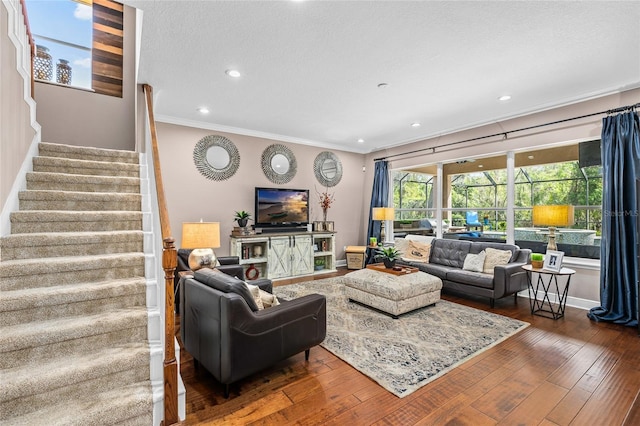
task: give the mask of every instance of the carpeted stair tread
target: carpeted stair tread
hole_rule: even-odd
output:
[[[78,283],[83,281],[113,279],[141,276],[144,276],[144,253],[121,253],[84,256],[69,256],[48,258],[44,263],[42,259],[29,259],[13,260],[0,262],[0,290],[5,291],[23,288],[48,287],[64,284]]]
[[[69,191],[41,190],[28,190],[19,192],[18,196],[19,200],[20,210],[84,210],[107,211],[111,210],[120,211],[140,211],[141,205],[141,195],[132,193],[87,192]]]
[[[39,156],[62,157],[67,158],[108,162],[139,163],[139,156],[136,152],[130,151],[88,147],[41,142],[39,145]]]
[[[4,426],[15,426],[19,425],[40,426],[60,425],[73,426],[102,425],[133,425],[147,426],[152,423],[152,416],[149,410],[153,397],[149,382],[136,383],[93,395],[83,398],[69,400],[25,415],[5,420]]]
[[[142,277],[124,279],[72,284],[42,288],[42,287],[9,291],[4,291],[0,303],[0,323],[6,326],[26,323],[30,321],[41,321],[68,316],[84,316],[100,312],[112,311],[119,308],[145,305],[146,295],[146,279]]]
[[[89,336],[108,333],[117,330],[146,326],[147,316],[146,307],[131,307],[133,308],[121,309],[80,317],[63,318],[45,321],[3,327],[3,332],[0,336],[0,354],[5,354],[10,352],[32,347],[55,344],[61,341],[78,339]]]
[[[57,173],[45,172],[30,172],[26,174],[27,190],[55,190],[68,191],[91,192],[140,193],[140,178],[130,177],[88,175]]]
[[[140,168],[138,164],[86,160],[69,159],[58,157],[48,157],[41,156],[33,158],[33,172],[43,172],[73,174],[88,175],[110,176],[129,177],[140,177]]]
[[[143,213],[139,211],[85,211],[47,210],[14,211],[10,214],[11,228],[12,234],[19,233],[36,233],[43,232],[104,231],[131,230],[138,230],[142,228],[142,221]]]
[[[3,260],[57,257],[75,255],[88,255],[143,251],[143,243],[144,235],[142,231],[103,231],[99,232],[55,232],[20,234],[13,234],[0,238],[0,244]]]

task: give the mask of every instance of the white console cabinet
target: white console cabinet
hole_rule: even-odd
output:
[[[232,236],[230,240],[230,255],[239,257],[245,273],[245,278],[249,280],[260,278],[278,279],[331,272],[335,271],[335,233],[316,232],[310,233],[290,233],[264,234],[248,236]],[[315,264],[322,264],[323,269],[313,271]]]

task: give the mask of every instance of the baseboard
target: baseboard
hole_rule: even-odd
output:
[[[568,296],[566,300],[566,306],[568,306],[584,310],[589,310],[595,307],[601,306],[600,301],[597,301]],[[529,290],[518,292],[518,296],[524,298],[529,299]],[[554,293],[549,293],[549,297],[552,302],[557,302],[557,295]],[[543,292],[538,292],[537,298],[540,299],[543,297]]]

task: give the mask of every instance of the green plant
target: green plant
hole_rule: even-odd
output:
[[[377,249],[376,251],[378,255],[378,257],[385,259],[385,258],[391,261],[398,259],[400,256],[400,252],[394,247],[384,247],[386,248]]]
[[[251,214],[243,210],[241,211],[236,211],[235,214],[234,220],[238,220],[247,219],[247,220],[251,218]]]
[[[539,253],[531,253],[530,257],[532,261],[543,261],[544,259],[544,255]]]
[[[317,266],[324,266],[325,264],[325,259],[323,258],[316,258],[314,261],[314,265]]]

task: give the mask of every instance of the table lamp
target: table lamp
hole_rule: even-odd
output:
[[[551,205],[549,206],[533,206],[532,219],[534,226],[548,226],[549,232],[547,250],[557,250],[555,238],[556,227],[564,227],[574,225],[574,207],[570,205]]]
[[[185,222],[182,226],[182,241],[181,248],[189,249],[193,249],[188,260],[189,268],[193,271],[206,267],[212,268],[216,266],[216,257],[213,248],[220,248],[220,226],[219,222],[204,222]]]
[[[393,207],[374,207],[372,212],[373,216],[373,220],[381,221],[381,226],[380,239],[383,244],[386,241],[385,236],[385,222],[389,220],[394,220],[395,213]]]

